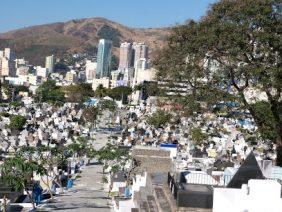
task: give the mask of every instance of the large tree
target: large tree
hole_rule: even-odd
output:
[[[55,81],[53,80],[49,80],[45,82],[44,82],[37,88],[36,92],[35,99],[40,102],[50,102],[55,103],[62,102],[65,100],[65,96],[61,88],[62,87],[57,86]]]
[[[127,103],[128,101],[128,96],[132,93],[132,89],[130,87],[126,86],[119,86],[117,87],[116,87],[108,91],[108,95],[112,98],[116,100],[120,100],[124,103]]]
[[[70,85],[63,88],[64,93],[65,93],[67,103],[68,102],[82,103],[86,100],[94,95],[94,93],[92,90],[91,84],[82,83],[80,84],[74,85]]]
[[[190,105],[197,106],[196,109],[200,108],[202,102],[213,104],[219,101],[230,99],[236,99],[244,107],[249,110],[261,132],[265,129],[265,125],[269,124],[269,120],[265,120],[263,116],[261,116],[256,103],[260,99],[255,99],[251,101],[248,96],[252,90],[264,95],[268,105],[272,122],[270,126],[276,139],[272,140],[277,143],[277,164],[282,166],[282,141],[281,92],[282,78],[281,55],[282,40],[281,37],[282,26],[281,21],[281,1],[277,0],[222,0],[212,5],[206,16],[202,18],[199,22],[189,21],[184,25],[176,26],[169,40],[168,44],[155,60],[155,64],[159,71],[159,75],[160,79],[172,85],[176,83],[185,82],[187,86],[186,101]],[[234,92],[229,92],[231,88]]]

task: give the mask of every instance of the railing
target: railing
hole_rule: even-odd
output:
[[[207,185],[218,186],[225,186],[229,183],[233,176],[234,175],[212,175],[214,176],[205,173],[189,172],[185,173],[181,173],[185,175],[180,177],[181,181],[180,183],[195,184]],[[174,179],[173,178],[169,173],[168,178],[168,185],[172,179],[174,182]]]
[[[200,184],[205,185],[222,186],[226,186],[231,180],[233,176],[234,175],[209,175],[205,173],[200,173],[190,172],[192,173],[188,173],[185,177],[186,181],[186,183],[191,184]]]

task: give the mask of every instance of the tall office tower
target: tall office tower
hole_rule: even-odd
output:
[[[137,64],[137,61],[144,58],[145,59],[147,60],[148,58],[148,54],[149,50],[148,46],[144,43],[134,43],[133,46],[135,52],[134,61],[134,68]]]
[[[14,54],[11,50],[10,48],[5,48],[4,51],[4,57],[5,57],[9,60],[14,60]]]
[[[97,64],[96,62],[92,62],[91,60],[86,60],[85,70],[86,80],[89,81],[93,80],[96,76],[96,72]]]
[[[101,39],[99,42],[98,48],[97,63],[96,75],[96,79],[99,79],[105,77],[109,77],[110,73],[111,55],[112,45],[112,41]]]
[[[126,43],[122,43],[120,47],[120,52],[119,65],[119,69],[124,70],[124,69],[128,69],[131,65],[132,49],[132,47],[131,43],[130,43],[124,42]]]
[[[46,59],[45,64],[45,68],[47,68],[49,72],[49,73],[53,73],[55,64],[55,59],[54,55],[50,55],[52,56],[47,56]]]

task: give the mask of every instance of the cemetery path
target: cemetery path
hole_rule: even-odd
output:
[[[82,169],[81,178],[75,180],[73,188],[61,195],[57,197],[55,203],[49,203],[44,206],[44,210],[45,209],[53,211],[57,210],[64,211],[72,211],[85,212],[89,211],[102,212],[108,212],[113,211],[109,205],[108,193],[104,191],[103,184],[100,182],[102,178],[102,166],[96,163],[92,163],[91,165],[87,166]],[[103,147],[107,143],[108,137],[108,131],[100,129],[97,133],[96,140],[93,144],[95,149],[99,149]]]

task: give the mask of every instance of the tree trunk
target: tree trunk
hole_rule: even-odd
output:
[[[281,103],[278,102],[279,100],[276,101],[272,98],[270,93],[268,91],[267,94],[270,101],[271,109],[272,113],[274,117],[275,123],[274,125],[277,136],[276,139],[276,144],[277,146],[276,151],[277,155],[276,164],[277,166],[281,166],[282,168],[282,125],[280,117],[281,116],[280,111]]]
[[[7,212],[7,200],[6,196],[4,196],[3,201],[3,212]],[[0,91],[1,93],[1,88]]]
[[[48,192],[49,193],[52,200],[53,200],[53,196],[50,186],[50,184],[48,176],[47,177],[47,182],[44,181],[42,177],[41,178],[42,181],[47,188]],[[52,180],[51,181],[52,183]]]

